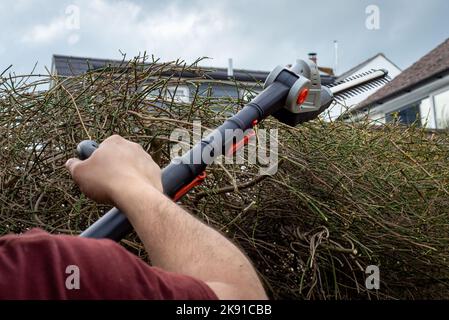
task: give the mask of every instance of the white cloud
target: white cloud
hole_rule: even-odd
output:
[[[108,2],[101,0],[97,0],[88,4],[86,9],[81,8],[81,16],[82,20],[81,31],[89,30],[87,37],[97,39],[107,48],[121,49],[130,54],[136,54],[145,50],[165,60],[181,57],[186,59],[193,60],[204,55],[215,56],[231,53],[239,44],[239,33],[235,31],[233,20],[215,7],[208,6],[191,8],[182,8],[178,6],[172,5],[156,10],[147,10],[136,4],[127,1],[115,2]]]
[[[58,17],[50,22],[49,24],[39,24],[34,26],[23,35],[21,39],[23,42],[28,43],[45,44],[53,41],[59,39],[65,35],[69,31],[65,27],[65,22],[64,17]]]
[[[279,64],[291,63],[297,58],[305,58],[308,51],[318,51],[320,64],[333,66],[333,40],[338,39],[340,43],[340,70],[347,69],[378,51],[383,51],[401,65],[406,65],[418,57],[415,50],[427,50],[447,36],[448,20],[443,17],[448,5],[447,0],[433,0],[425,11],[421,6],[403,6],[408,2],[403,0],[395,2],[378,0],[381,11],[381,30],[367,33],[365,26],[365,4],[357,0],[347,0],[348,4],[343,7],[330,0],[309,1],[304,3],[292,0],[279,0],[275,2],[255,0],[236,1],[218,0],[193,0],[189,1],[169,0],[62,0],[49,7],[44,0],[18,0],[8,7],[0,1],[0,14],[4,41],[8,46],[2,58],[22,65],[27,54],[32,66],[36,60],[48,62],[53,53],[104,58],[121,58],[119,50],[133,56],[145,51],[165,61],[180,58],[190,62],[202,56],[215,58],[206,64],[216,66],[226,66],[228,57],[232,57],[236,68],[270,69]],[[79,8],[79,22],[75,19],[68,22],[67,16],[77,10],[66,10],[71,4]],[[305,11],[311,14],[298,14]],[[24,44],[29,48],[23,51]]]
[[[74,34],[69,35],[67,39],[67,43],[70,45],[73,45],[79,42],[80,38],[79,34],[74,33]]]
[[[111,1],[99,0],[89,1],[84,0],[76,2],[79,14],[79,29],[69,28],[68,22],[72,21],[63,10],[47,24],[38,24],[30,27],[21,38],[22,42],[31,45],[44,45],[64,41],[70,45],[78,44],[85,48],[100,46],[105,47],[107,52],[122,50],[131,55],[135,55],[144,50],[165,60],[174,59],[181,57],[190,60],[194,60],[202,56],[230,56],[238,47],[240,52],[245,50],[240,45],[241,38],[232,18],[224,14],[225,10],[221,10],[216,6],[208,6],[192,8],[175,5],[169,5],[157,10],[150,10],[130,1]]]

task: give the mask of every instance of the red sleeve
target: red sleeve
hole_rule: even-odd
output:
[[[64,235],[51,235],[39,229],[34,229],[22,235],[8,235],[0,238],[0,299],[174,299],[178,300],[191,299],[217,299],[216,295],[204,282],[188,276],[169,272],[150,266],[111,240],[103,239],[89,239]]]

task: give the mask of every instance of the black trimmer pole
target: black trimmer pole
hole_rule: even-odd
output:
[[[329,89],[316,83],[317,73],[320,78],[316,66],[309,62],[302,62],[302,64],[289,69],[278,67],[269,75],[265,83],[265,89],[236,114],[228,119],[205,138],[198,143],[189,151],[181,157],[174,160],[162,170],[162,186],[165,194],[176,201],[193,187],[196,181],[204,176],[205,168],[234,144],[234,138],[224,134],[228,130],[240,130],[244,132],[271,115],[291,125],[295,125],[315,117],[332,103],[333,97]],[[82,237],[97,238],[107,238],[118,241],[132,231],[132,227],[124,214],[118,208],[113,208],[81,234]],[[77,149],[80,159],[86,159],[97,149],[97,143],[87,140],[80,143]],[[207,159],[202,158],[203,154],[208,154]]]

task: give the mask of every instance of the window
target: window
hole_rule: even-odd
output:
[[[445,129],[449,127],[449,90],[446,91],[441,93],[434,96],[434,104],[435,108],[436,124],[438,129]]]
[[[201,83],[199,89],[199,94],[200,96],[204,96],[218,98],[231,98],[235,99],[239,98],[239,91],[237,86],[233,84],[215,83]]]
[[[431,101],[432,101],[431,98],[426,98],[421,101],[420,108],[421,120],[421,124],[423,127],[430,128],[435,126],[435,118],[433,109]]]
[[[402,107],[386,114],[385,117],[386,122],[395,122],[407,125],[413,124],[430,129],[449,129],[449,88],[447,88],[431,92],[429,96],[415,102]]]
[[[174,99],[175,102],[181,102],[188,103],[190,100],[189,88],[185,86],[180,86],[176,87],[168,87],[167,90],[167,98],[170,99]]]
[[[168,86],[170,87],[156,89],[150,92],[147,97],[149,99],[154,99],[160,97],[161,97],[166,101],[170,101],[188,103],[190,102],[190,91],[188,87],[186,86]]]
[[[425,105],[429,103],[428,98],[421,101],[419,101],[405,107],[399,109],[390,113],[386,114],[386,123],[394,122],[406,125],[417,124],[415,125],[421,126],[421,105]]]

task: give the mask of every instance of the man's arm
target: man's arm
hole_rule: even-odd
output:
[[[113,204],[125,213],[142,241],[153,264],[166,270],[191,276],[206,282],[220,299],[266,299],[266,295],[256,272],[247,257],[234,245],[218,232],[204,224],[163,195],[160,169],[151,158],[138,144],[132,143],[118,136],[112,136],[104,141],[88,160],[69,159],[67,166],[74,179],[86,195],[96,201]]]

